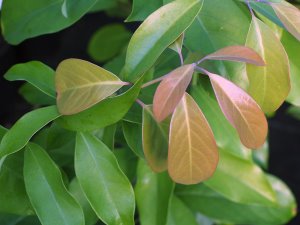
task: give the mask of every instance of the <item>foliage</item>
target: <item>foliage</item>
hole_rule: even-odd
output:
[[[268,161],[268,126],[266,116],[274,113],[286,101],[293,105],[289,112],[299,116],[300,96],[300,64],[298,55],[300,47],[300,12],[296,6],[283,0],[156,0],[151,1],[135,0],[131,2],[127,0],[51,0],[33,1],[4,0],[1,15],[2,34],[9,44],[18,44],[29,38],[58,31],[70,26],[86,14],[101,11],[120,17],[128,16],[125,22],[143,21],[133,34],[124,24],[113,23],[102,27],[92,36],[87,50],[94,62],[105,64],[101,66],[79,59],[66,59],[54,70],[41,62],[33,61],[15,65],[4,76],[8,81],[25,80],[20,90],[21,94],[35,109],[21,117],[9,130],[0,126],[0,225],[16,224],[69,225],[92,225],[96,224],[123,225],[241,224],[266,225],[286,224],[296,213],[296,202],[292,193],[282,181],[266,172]]]

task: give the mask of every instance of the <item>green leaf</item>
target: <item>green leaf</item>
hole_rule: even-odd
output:
[[[146,160],[153,171],[157,172],[161,172],[167,170],[168,147],[168,132],[170,124],[169,119],[162,122],[157,122],[154,117],[152,109],[152,106],[145,106],[143,109],[142,137],[143,143],[143,149]]]
[[[162,0],[152,0],[148,2],[146,5],[144,0],[133,0],[133,5],[131,13],[126,20],[126,22],[141,21],[145,20],[148,16],[164,4]]]
[[[40,220],[43,225],[55,225],[59,224],[66,225],[84,225],[84,216],[81,207],[67,190],[63,182],[60,170],[43,149],[39,146],[30,142],[26,147],[24,163],[24,177],[26,189],[30,200]]]
[[[200,107],[209,123],[213,131],[218,147],[230,153],[243,159],[251,159],[251,152],[247,148],[242,145],[238,135],[236,131],[227,120],[221,110],[218,104],[208,78],[203,76],[199,78],[199,84],[192,86],[191,90],[191,94]]]
[[[6,155],[11,154],[20,150],[26,145],[34,134],[49,123],[59,117],[60,115],[57,110],[56,106],[50,106],[38,109],[37,109],[26,114],[17,121],[12,127],[4,136],[1,142],[0,147],[0,158]]]
[[[299,99],[300,93],[300,60],[299,56],[300,48],[300,44],[298,40],[288,33],[288,32],[284,31],[281,38],[282,43],[288,55],[290,68],[291,84],[291,90],[286,100],[287,101],[292,104],[296,106],[300,106],[300,97]]]
[[[257,165],[250,161],[240,159],[225,152],[221,150],[219,163],[216,171],[213,177],[204,183],[214,190],[219,193],[233,201],[236,202],[248,204],[262,204],[269,205],[274,204],[275,200],[275,196],[273,191],[267,180],[265,175],[261,169]]]
[[[122,123],[123,133],[126,141],[131,150],[139,157],[142,158],[146,157],[144,155],[142,143],[142,125],[137,123],[134,123],[126,121],[123,120]]]
[[[55,79],[57,94],[57,105],[60,113],[64,115],[68,115],[75,114],[89,108],[111,95],[127,83],[121,81],[117,76],[110,72],[98,66],[87,61],[82,60],[78,59],[67,59],[60,63],[56,70],[56,75]]]
[[[249,79],[249,83],[248,92],[256,101],[261,107],[264,112],[271,113],[280,107],[283,102],[289,93],[290,87],[289,64],[287,55],[282,45],[270,28],[257,18],[253,17],[247,38],[246,45],[258,52],[267,65],[263,67],[259,67],[247,64],[247,75]]]
[[[100,62],[104,62],[112,58],[122,51],[122,50],[127,44],[131,36],[131,34],[126,28],[123,24],[110,24],[102,27],[94,33],[88,45],[88,52],[89,54],[95,61]]]
[[[65,116],[61,117],[58,121],[59,124],[65,128],[70,130],[86,132],[84,131],[90,131],[105,127],[115,123],[122,119],[128,111],[136,99],[140,91],[144,77],[141,77],[135,84],[134,86],[124,93],[118,96],[106,99],[91,108],[80,113],[75,115]]]
[[[41,225],[40,221],[39,221],[37,216],[20,216],[12,214],[0,214],[0,221],[1,225]]]
[[[89,202],[99,218],[107,224],[114,225],[124,224],[133,225],[134,223],[133,217],[134,215],[135,203],[133,190],[130,183],[121,170],[113,153],[99,140],[90,134],[78,133],[76,142],[75,155],[75,169],[78,180]]]
[[[34,213],[26,192],[25,187],[23,176],[23,168],[24,152],[18,152],[18,153],[6,157],[1,159],[0,164],[0,203],[1,201],[0,208],[0,212],[10,213],[18,215],[22,215],[25,216]]]
[[[33,61],[29,62],[15,65],[8,70],[4,76],[7,80],[11,81],[20,80],[24,80],[28,82],[44,93],[53,98],[57,97],[56,96],[54,81],[54,72],[51,68],[44,64],[38,61]]]
[[[72,195],[80,204],[83,210],[85,219],[85,225],[94,225],[98,221],[98,217],[97,216],[94,212],[84,194],[77,179],[75,177],[71,182],[69,186],[69,190]]]
[[[227,198],[204,185],[180,186],[176,191],[176,195],[181,199],[195,212],[200,212],[207,216],[225,223],[242,224],[269,225],[273,225],[286,224],[296,213],[296,207],[295,200],[291,192],[283,182],[274,177],[268,177],[268,179],[276,193],[276,201],[273,205],[255,204],[245,204],[237,203]]]
[[[133,81],[135,80],[150,68],[165,49],[175,41],[189,26],[193,21],[200,10],[202,5],[202,0],[177,0],[166,5],[160,8],[149,16],[136,31],[131,39],[128,47],[125,68],[125,73],[128,80]]]
[[[168,213],[169,204],[171,197],[173,193],[174,185],[167,173],[167,172],[157,174],[152,171],[143,160],[140,160],[138,165],[137,174],[137,182],[135,188],[135,192],[138,210],[139,211],[140,219],[142,225],[166,225]]]
[[[198,223],[196,221],[196,219],[192,212],[179,198],[174,195],[173,195],[171,199],[169,210],[168,217],[167,225],[198,225]]]
[[[98,0],[88,0],[84,1],[78,0],[38,0],[40,1],[30,0],[19,2],[19,0],[4,0],[2,6],[1,21],[2,31],[5,39],[11,44],[18,44],[26,39],[44,34],[53,33],[63,29],[71,25],[81,18]],[[67,2],[64,9],[62,9],[64,2]]]

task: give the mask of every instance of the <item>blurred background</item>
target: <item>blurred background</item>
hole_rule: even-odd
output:
[[[1,89],[0,102],[1,107],[0,114],[0,124],[6,127],[10,127],[20,116],[29,111],[31,106],[18,94],[18,89],[23,82],[9,82],[2,78],[8,69],[15,64],[35,60],[41,61],[46,64],[55,69],[59,62],[67,58],[78,58],[93,61],[87,53],[87,47],[91,36],[97,29],[105,24],[113,22],[123,22],[107,16],[103,13],[98,13],[87,15],[74,25],[69,28],[57,33],[38,37],[28,40],[17,46],[10,46],[4,41],[2,35],[0,38],[0,58],[1,62],[0,71],[1,76],[0,81],[0,91]],[[299,204],[300,200],[300,121],[290,116],[286,112],[288,105],[283,105],[269,122],[270,131],[269,142],[271,152],[269,162],[269,171],[286,182],[296,196]],[[299,216],[289,223],[291,225],[300,225],[300,218]],[[137,24],[131,24],[130,30]]]

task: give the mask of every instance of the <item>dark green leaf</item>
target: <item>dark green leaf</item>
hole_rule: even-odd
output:
[[[142,158],[146,157],[144,155],[142,143],[142,126],[141,124],[124,121],[122,123],[123,133],[126,141],[131,150],[138,156],[141,158]]]
[[[146,5],[144,0],[133,0],[133,5],[131,13],[126,20],[126,22],[138,21],[142,21],[144,20],[152,13],[164,4],[162,0],[152,0],[148,2]]]

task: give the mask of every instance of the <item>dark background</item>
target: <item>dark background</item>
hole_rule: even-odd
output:
[[[17,82],[8,82],[2,78],[4,74],[12,65],[33,60],[38,60],[54,68],[64,59],[73,57],[82,59],[91,60],[86,52],[88,42],[90,37],[98,28],[107,23],[114,22],[120,22],[105,15],[105,14],[98,13],[87,15],[73,26],[58,33],[42,36],[28,40],[17,46],[11,46],[5,43],[2,37],[0,37],[0,60],[1,64],[0,69],[1,78],[0,82],[0,103],[1,107],[0,114],[0,124],[9,127],[21,116],[25,113],[30,110],[30,106],[18,95],[18,88],[21,83]],[[269,123],[270,131],[270,147],[271,151],[270,158],[270,167],[269,172],[279,177],[286,182],[296,196],[299,202],[300,202],[300,136],[300,121],[289,117],[286,113],[287,104],[279,109],[279,110],[274,118],[270,119]],[[300,216],[291,221],[290,225],[300,225]]]

